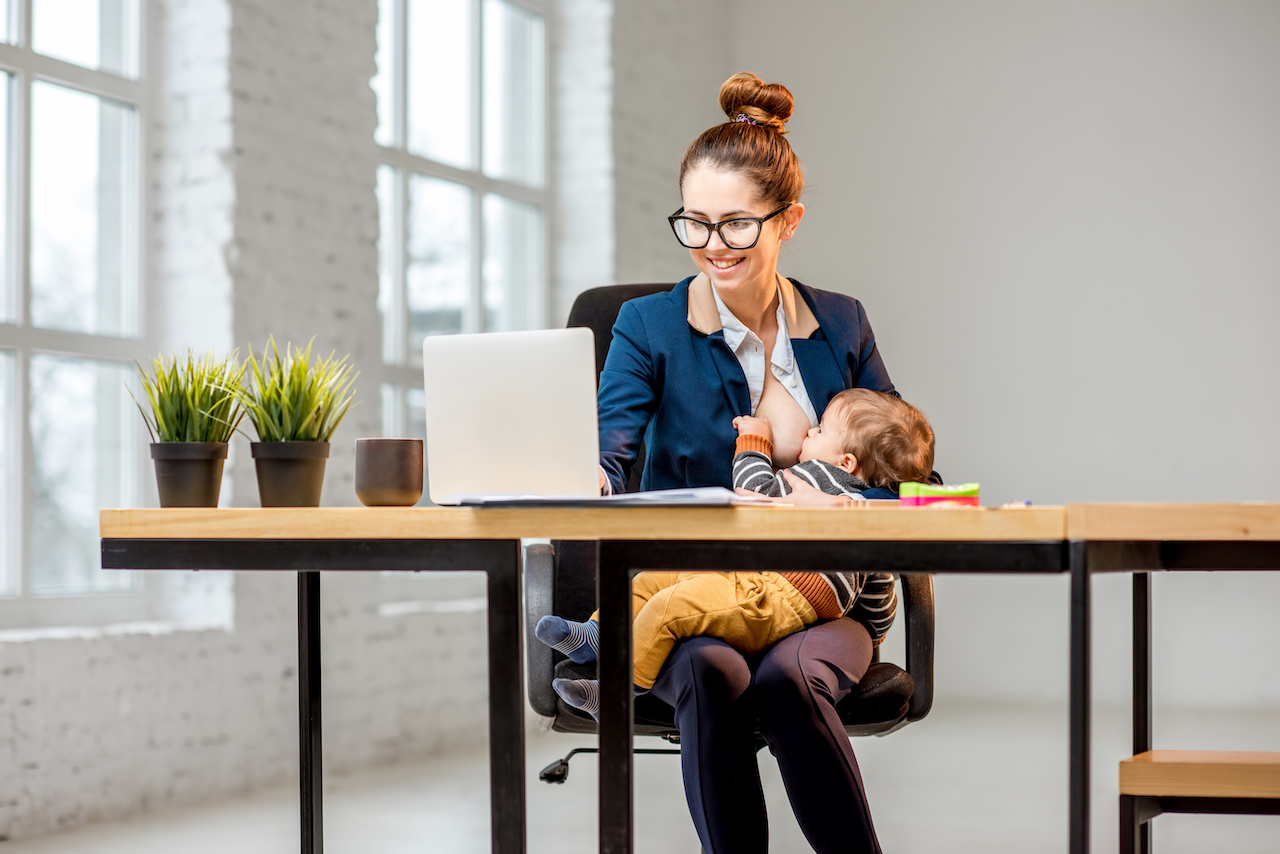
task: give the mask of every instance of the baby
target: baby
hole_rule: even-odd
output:
[[[816,622],[848,616],[864,624],[875,644],[881,641],[897,612],[892,574],[845,571],[813,572],[742,572],[641,572],[633,580],[633,680],[638,692],[651,688],[664,662],[679,639],[701,635],[719,637],[745,655],[756,655],[783,638]],[[934,461],[934,433],[921,411],[898,398],[865,389],[849,389],[833,397],[818,426],[810,429],[801,446],[798,463],[787,471],[825,493],[847,497],[852,502],[896,497],[899,482],[928,480]],[[733,421],[739,433],[733,465],[733,487],[773,496],[787,495],[792,489],[771,464],[772,432],[767,419],[741,415]],[[545,615],[535,627],[535,636],[579,664],[594,661],[599,651],[598,611],[583,623]],[[595,715],[599,712],[599,681],[590,679],[555,679],[552,688],[569,705]]]

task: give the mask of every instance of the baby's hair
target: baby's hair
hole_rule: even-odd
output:
[[[833,397],[827,408],[839,405],[837,424],[844,430],[844,452],[853,454],[858,460],[858,472],[867,483],[874,487],[894,487],[903,482],[925,482],[934,468],[935,434],[928,421],[918,408],[894,396],[866,389],[848,389]]]
[[[743,173],[756,187],[762,202],[773,207],[797,202],[804,189],[803,173],[799,160],[784,136],[794,105],[792,94],[782,84],[766,84],[753,74],[740,72],[727,80],[720,89],[719,103],[728,120],[705,131],[691,144],[682,157],[680,172],[680,188],[688,171],[704,165],[723,171]]]

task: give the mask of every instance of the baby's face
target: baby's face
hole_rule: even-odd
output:
[[[849,462],[853,457],[844,451],[844,438],[840,406],[829,406],[824,413],[819,425],[811,428],[802,442],[798,459],[802,462],[810,460],[819,460],[847,470],[851,470]]]

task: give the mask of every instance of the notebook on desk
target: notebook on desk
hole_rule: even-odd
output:
[[[599,496],[594,334],[586,327],[550,330],[433,336],[423,340],[426,472],[429,497],[433,503],[448,505],[502,500],[507,503],[553,499],[580,500]]]

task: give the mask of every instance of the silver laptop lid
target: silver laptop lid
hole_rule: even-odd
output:
[[[428,495],[435,504],[456,504],[469,499],[496,496],[599,496],[598,445],[594,336],[588,328],[425,337],[423,347]]]

